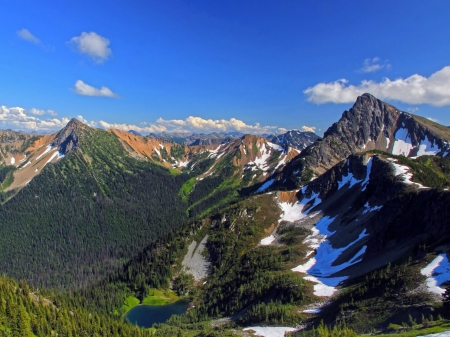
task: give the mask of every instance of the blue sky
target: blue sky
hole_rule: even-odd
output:
[[[80,116],[95,127],[116,127],[126,130],[132,128],[142,132],[173,130],[208,131],[281,132],[285,129],[314,128],[320,135],[351,106],[358,95],[367,91],[401,109],[435,119],[445,125],[450,125],[450,66],[450,19],[450,2],[446,1],[293,1],[172,0],[150,1],[65,1],[3,0],[0,12],[1,35],[0,74],[0,120],[4,127],[42,131],[60,129],[69,118]]]

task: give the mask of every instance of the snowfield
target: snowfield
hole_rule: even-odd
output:
[[[413,145],[409,133],[408,129],[404,128],[399,128],[395,134],[395,140],[392,151],[392,154],[397,155],[401,155],[408,156],[411,151],[417,147]],[[438,145],[430,141],[428,137],[425,139],[420,141],[418,148],[417,156],[428,155],[435,155],[443,150],[437,146]]]
[[[442,288],[438,286],[442,285],[445,282],[450,281],[450,263],[446,255],[447,254],[440,254],[429,264],[421,270],[421,275],[427,276],[426,283],[428,290],[433,293],[438,294],[442,294],[446,291]]]
[[[271,236],[265,238],[260,241],[260,244],[263,245],[270,245],[275,239],[276,238],[272,235],[269,235]]]
[[[294,203],[286,202],[280,202],[279,204],[283,212],[279,222],[283,221],[287,221],[294,222],[306,217],[310,210],[316,206],[321,203],[321,199],[319,198],[319,194],[313,193],[310,197],[306,197],[301,200]],[[308,210],[303,211],[304,207],[308,203],[313,200],[315,201],[312,206],[308,207]],[[306,193],[306,186],[302,189],[302,193]]]
[[[403,155],[407,157],[412,149],[413,149],[413,147],[409,133],[408,129],[404,128],[399,128],[395,134],[395,140],[392,151],[392,154],[397,155]]]

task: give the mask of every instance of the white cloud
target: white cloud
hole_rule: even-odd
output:
[[[35,44],[40,44],[40,40],[32,34],[29,30],[25,29],[20,29],[22,30],[17,31],[17,35],[22,39]]]
[[[81,95],[90,96],[97,96],[114,97],[118,97],[118,95],[114,93],[108,88],[104,86],[103,86],[99,89],[96,88],[85,83],[81,80],[77,80],[74,87],[73,91]]]
[[[410,104],[428,104],[436,106],[443,106],[450,105],[450,73],[450,66],[447,66],[434,73],[429,78],[416,74],[404,79],[400,78],[393,80],[385,78],[380,82],[369,80],[364,80],[358,86],[348,84],[348,80],[344,79],[340,79],[336,81],[327,83],[319,83],[303,91],[306,96],[308,101],[316,104],[335,103],[351,103],[355,101],[357,97],[365,93],[369,93],[383,100],[395,100]]]
[[[52,110],[47,110],[47,113],[52,116],[54,117],[57,116],[57,113]]]
[[[112,52],[109,47],[110,41],[94,32],[81,32],[83,33],[79,36],[74,37],[68,42],[77,48],[80,53],[86,54],[92,58],[96,63],[101,63],[108,59],[108,58]]]
[[[316,129],[316,127],[312,126],[302,126],[302,128],[301,128],[303,132],[312,132],[314,133]]]
[[[361,67],[360,72],[367,73],[372,73],[382,69],[385,68],[389,69],[391,66],[387,61],[381,62],[380,58],[379,57],[376,57],[372,58],[368,58],[364,60],[362,68]]]
[[[252,125],[247,124],[241,120],[235,118],[231,118],[228,120],[222,119],[218,120],[206,119],[199,117],[190,116],[183,120],[165,120],[162,118],[157,119],[157,123],[175,131],[181,130],[185,130],[199,132],[207,132],[220,131],[224,132],[235,131],[246,133],[254,133],[259,134],[273,132],[281,130],[276,126],[261,126],[259,122]]]
[[[46,114],[46,112],[45,111],[40,109],[33,108],[28,110],[28,113],[35,115],[37,115],[41,116]]]
[[[427,117],[427,119],[432,121],[436,123],[439,123],[439,120],[431,117]]]
[[[19,107],[12,107],[0,106],[0,124],[6,127],[18,129],[40,131],[50,131],[59,129],[63,127],[68,123],[69,119],[65,118],[59,119],[55,118],[41,119],[35,116],[42,116],[46,112],[43,110],[34,108],[27,110],[23,108]]]
[[[134,130],[141,133],[182,132],[198,132],[207,133],[217,131],[229,132],[236,131],[255,134],[274,133],[282,133],[287,132],[285,128],[274,126],[263,126],[258,123],[251,125],[235,118],[217,120],[207,119],[191,116],[185,119],[176,119],[168,120],[160,118],[154,123],[143,122],[138,125],[122,123],[110,123],[104,120],[88,122],[83,116],[79,115],[75,117],[82,122],[92,127],[98,127],[106,129],[117,129],[125,131]],[[55,113],[51,110],[43,111],[45,110],[35,108],[27,110],[20,107],[12,107],[0,106],[0,125],[10,128],[16,129],[40,131],[56,131],[62,128],[69,122],[70,118],[66,117],[60,119],[56,118],[42,118],[43,114],[51,112]],[[314,130],[314,127],[305,127]]]
[[[142,127],[132,124],[109,123],[102,120],[98,122],[100,126],[105,129],[118,129],[123,131],[127,131],[132,130],[142,133],[157,133],[167,131],[167,130],[164,126],[158,125],[152,125],[144,127]]]
[[[216,131],[221,132],[225,132],[238,131],[244,133],[260,134],[267,133],[281,133],[286,132],[286,129],[275,126],[262,126],[258,123],[251,125],[235,118],[232,118],[228,120],[222,119],[220,120],[204,119],[200,117],[189,116],[188,118],[180,120],[178,119],[166,120],[162,118],[157,119],[156,123],[150,123],[144,122],[140,123],[141,126],[130,124],[125,124],[109,123],[102,120],[98,124],[105,129],[113,128],[125,131],[134,130],[142,133],[177,132],[182,132],[186,133],[195,132],[207,133]]]

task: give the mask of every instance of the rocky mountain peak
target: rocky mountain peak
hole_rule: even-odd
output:
[[[328,136],[339,138],[340,141],[346,143],[351,150],[361,149],[365,149],[368,142],[374,142],[372,148],[376,148],[376,143],[383,134],[387,135],[394,132],[401,112],[390,104],[385,103],[371,95],[366,93],[365,95],[359,96],[351,109],[344,112],[340,120],[332,125],[324,134],[324,138]]]
[[[78,120],[74,118],[72,118],[63,129],[60,130],[56,136],[53,142],[53,146],[57,146],[60,153],[65,154],[70,151],[76,149],[79,141],[79,130],[88,127]]]

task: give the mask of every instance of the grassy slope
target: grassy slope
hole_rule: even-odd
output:
[[[430,129],[433,132],[439,137],[446,141],[450,141],[450,128],[447,127],[432,121],[426,118],[420,116],[414,115],[412,115],[415,120],[419,123]]]

